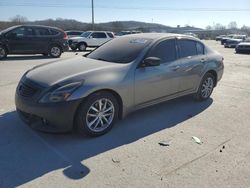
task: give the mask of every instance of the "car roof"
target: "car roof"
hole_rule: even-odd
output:
[[[198,38],[194,38],[196,37],[181,34],[169,33],[140,33],[136,34],[133,34],[121,36],[121,37],[134,38],[142,38],[146,39],[157,40],[165,38],[170,38],[174,37],[190,39],[198,41],[200,41],[196,39]]]
[[[112,31],[84,31],[87,32],[103,32],[114,33]]]
[[[53,29],[62,30],[59,28],[50,26],[40,25],[35,25],[29,24],[31,25],[26,24],[28,25],[24,24],[26,25],[19,25],[16,27],[37,27],[42,28]]]

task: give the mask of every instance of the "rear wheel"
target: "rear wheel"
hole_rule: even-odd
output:
[[[7,56],[7,52],[6,48],[0,45],[0,60],[6,58]]]
[[[99,136],[104,134],[111,130],[111,129],[118,118],[118,114],[119,108],[117,100],[111,93],[107,92],[99,92],[91,95],[81,104],[78,110],[76,117],[76,126],[79,132],[91,136]]]
[[[52,45],[49,50],[49,55],[54,58],[59,58],[60,57],[62,52],[61,48],[57,45]]]
[[[85,43],[80,43],[78,46],[79,51],[85,51],[87,47]]]
[[[198,91],[195,95],[196,96],[194,96],[196,100],[201,101],[207,100],[209,98],[213,91],[213,89],[215,85],[215,79],[214,75],[210,73],[206,73],[203,78],[200,84]]]

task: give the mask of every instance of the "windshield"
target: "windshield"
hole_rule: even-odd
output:
[[[83,33],[79,36],[87,38],[91,33],[92,32],[85,32]]]
[[[127,63],[131,62],[137,58],[144,48],[150,44],[152,40],[150,39],[139,38],[131,37],[120,37],[112,40],[106,43],[98,48],[87,56],[88,58],[100,60],[117,63]]]

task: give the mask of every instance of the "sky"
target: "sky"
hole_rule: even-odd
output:
[[[208,25],[212,25],[218,23],[225,25],[232,21],[236,21],[239,27],[243,25],[250,26],[250,0],[125,0],[94,0],[95,23],[114,21],[139,21],[163,24],[169,26],[175,26],[179,25],[183,26],[187,24],[193,26],[204,28]],[[91,22],[91,0],[76,0],[72,1],[68,0],[44,0],[40,1],[34,0],[0,0],[0,21],[7,21],[16,15],[21,15],[27,17],[30,21],[47,19],[50,18],[54,19],[58,18],[73,19],[84,22]]]

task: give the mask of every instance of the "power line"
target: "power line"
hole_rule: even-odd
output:
[[[95,5],[95,9],[110,9],[129,10],[148,10],[167,11],[180,11],[199,12],[250,12],[250,8],[227,8],[229,9],[223,8],[183,8],[163,7],[144,7],[120,6],[111,6]],[[70,4],[52,3],[44,3],[40,2],[36,3],[27,2],[17,3],[4,1],[0,2],[0,7],[38,7],[43,8],[41,7],[48,8],[78,8],[82,9],[83,8],[87,9],[92,8],[92,4],[91,6],[80,4]]]

